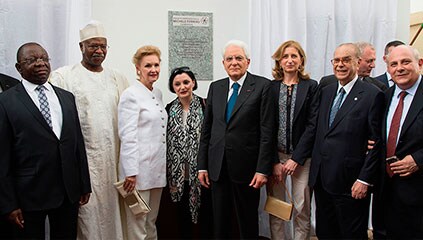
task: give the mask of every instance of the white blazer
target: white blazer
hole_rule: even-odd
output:
[[[141,190],[164,187],[166,184],[166,138],[167,114],[162,101],[162,94],[160,90],[155,88],[151,91],[145,86],[137,80],[136,84],[128,88],[122,93],[118,107],[118,129],[121,142],[120,159],[120,179],[124,179],[127,176],[136,176],[136,189]]]

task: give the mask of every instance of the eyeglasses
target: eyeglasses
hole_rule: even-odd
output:
[[[181,67],[175,68],[171,71],[171,75],[182,73],[191,72],[190,68],[186,66]]]
[[[88,45],[87,48],[91,51],[95,51],[100,48],[102,51],[106,51],[109,47],[108,45]]]
[[[343,58],[335,58],[331,60],[331,63],[334,65],[338,65],[340,63],[344,64],[342,65],[349,64],[350,64],[352,60],[352,57],[345,57]]]
[[[227,62],[230,62],[235,59],[237,62],[240,62],[244,60],[246,58],[240,55],[237,56],[228,56],[224,58],[226,59],[223,59]]]
[[[31,58],[25,59],[19,63],[24,63],[28,65],[32,65],[32,64],[40,62],[45,63],[50,63],[48,62],[52,59],[45,57],[41,57],[43,58]]]

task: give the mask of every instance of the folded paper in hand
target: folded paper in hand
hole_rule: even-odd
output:
[[[123,180],[116,183],[114,183],[114,185],[117,190],[124,199],[125,202],[128,206],[132,213],[136,216],[146,214],[150,212],[151,210],[149,206],[136,189],[133,191],[128,193],[128,192],[124,190],[123,183],[124,185],[124,180]]]

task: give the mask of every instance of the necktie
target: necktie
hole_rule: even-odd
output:
[[[403,111],[404,99],[408,92],[404,91],[403,90],[400,94],[400,98],[397,106],[392,119],[389,131],[387,143],[387,157],[391,157],[395,155],[396,145],[402,114]],[[386,169],[389,176],[392,177],[393,173],[390,168],[388,164],[387,163]]]
[[[232,111],[236,102],[236,100],[238,96],[238,91],[240,86],[239,84],[235,82],[232,86],[233,91],[231,96],[227,104],[226,111],[226,120],[227,124],[229,122]]]
[[[52,128],[52,124],[50,110],[46,95],[44,89],[45,91],[45,87],[42,85],[38,85],[35,90],[38,94],[38,98],[40,105],[40,111],[46,121],[50,127],[51,128]]]
[[[345,92],[344,88],[341,88],[338,93],[337,97],[336,97],[333,105],[331,109],[329,123],[329,127],[331,126],[338,111],[341,106],[342,101],[346,92]]]

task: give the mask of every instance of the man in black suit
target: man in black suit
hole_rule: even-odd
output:
[[[5,75],[0,73],[0,93],[3,92],[16,85],[19,83],[19,80],[16,79],[7,75]]]
[[[390,42],[385,46],[383,60],[386,64],[387,62],[387,58],[388,54],[392,51],[392,49],[396,47],[396,46],[405,45],[402,41],[396,40]],[[391,77],[388,72],[386,72],[374,78],[377,80],[381,82],[387,87],[390,87],[395,84],[394,83],[391,78]]]
[[[359,49],[360,53],[360,57],[359,66],[357,73],[359,77],[359,80],[373,84],[381,90],[384,91],[389,87],[371,77],[370,76],[371,71],[375,68],[375,60],[376,58],[374,46],[369,43],[365,42],[357,42],[356,45]],[[338,81],[334,75],[328,75],[330,76],[325,76],[321,79],[319,83],[319,87],[321,88],[331,83],[335,83]]]
[[[347,42],[337,47],[332,60],[334,73],[338,80],[337,84],[332,84],[320,89],[314,102],[311,119],[293,154],[292,159],[296,161],[300,161],[308,156],[309,152],[312,151],[312,155],[309,184],[314,190],[316,202],[316,234],[319,239],[339,239],[343,238],[360,239],[367,239],[368,210],[370,199],[369,188],[374,184],[378,168],[380,145],[380,127],[384,101],[383,93],[373,85],[358,80],[357,72],[359,61],[359,51],[356,45]],[[368,138],[375,141],[374,148],[368,151],[367,146]]]
[[[49,55],[38,43],[27,43],[18,48],[16,67],[23,79],[21,83],[0,95],[0,144],[3,150],[0,159],[0,214],[7,214],[9,221],[14,224],[14,239],[44,239],[44,224],[47,215],[49,220],[51,239],[76,239],[76,226],[79,206],[87,203],[89,199],[91,188],[85,149],[73,95],[68,92],[53,86],[47,82],[50,72]]]
[[[270,81],[265,78],[251,74],[247,71],[250,61],[246,43],[234,40],[227,43],[224,49],[223,64],[229,77],[213,82],[209,88],[207,102],[198,158],[199,179],[202,185],[207,188],[211,187],[214,219],[214,230],[216,238],[228,238],[231,231],[232,208],[235,208],[241,239],[258,239],[258,209],[260,193],[260,187],[266,183],[268,177],[271,173],[273,164],[276,160],[276,147],[274,134],[276,127],[273,106],[274,102],[269,95]]]
[[[12,236],[11,226],[12,226],[7,220],[7,216],[0,216],[0,239],[10,239]],[[0,93],[5,91],[19,83],[19,80],[16,79],[7,75],[1,74],[0,72]]]
[[[372,208],[372,221],[373,235],[374,239],[386,239],[385,213],[386,209],[385,205],[386,201],[382,195],[380,191],[376,191],[373,193]],[[401,45],[404,45],[404,43],[397,40],[395,40],[390,42],[385,46],[383,60],[387,64],[387,57],[394,47]],[[383,84],[388,88],[394,85],[394,83],[390,76],[388,72],[376,77],[375,80]]]
[[[411,47],[403,45],[395,47],[387,57],[387,61],[388,71],[396,85],[390,88],[386,93],[387,102],[382,131],[384,150],[384,156],[395,158],[390,165],[387,160],[381,168],[384,173],[383,198],[386,202],[385,215],[386,213],[386,226],[388,239],[423,239],[423,172],[421,171],[423,167],[423,92],[422,77],[419,72],[420,68],[423,64],[417,51]]]

